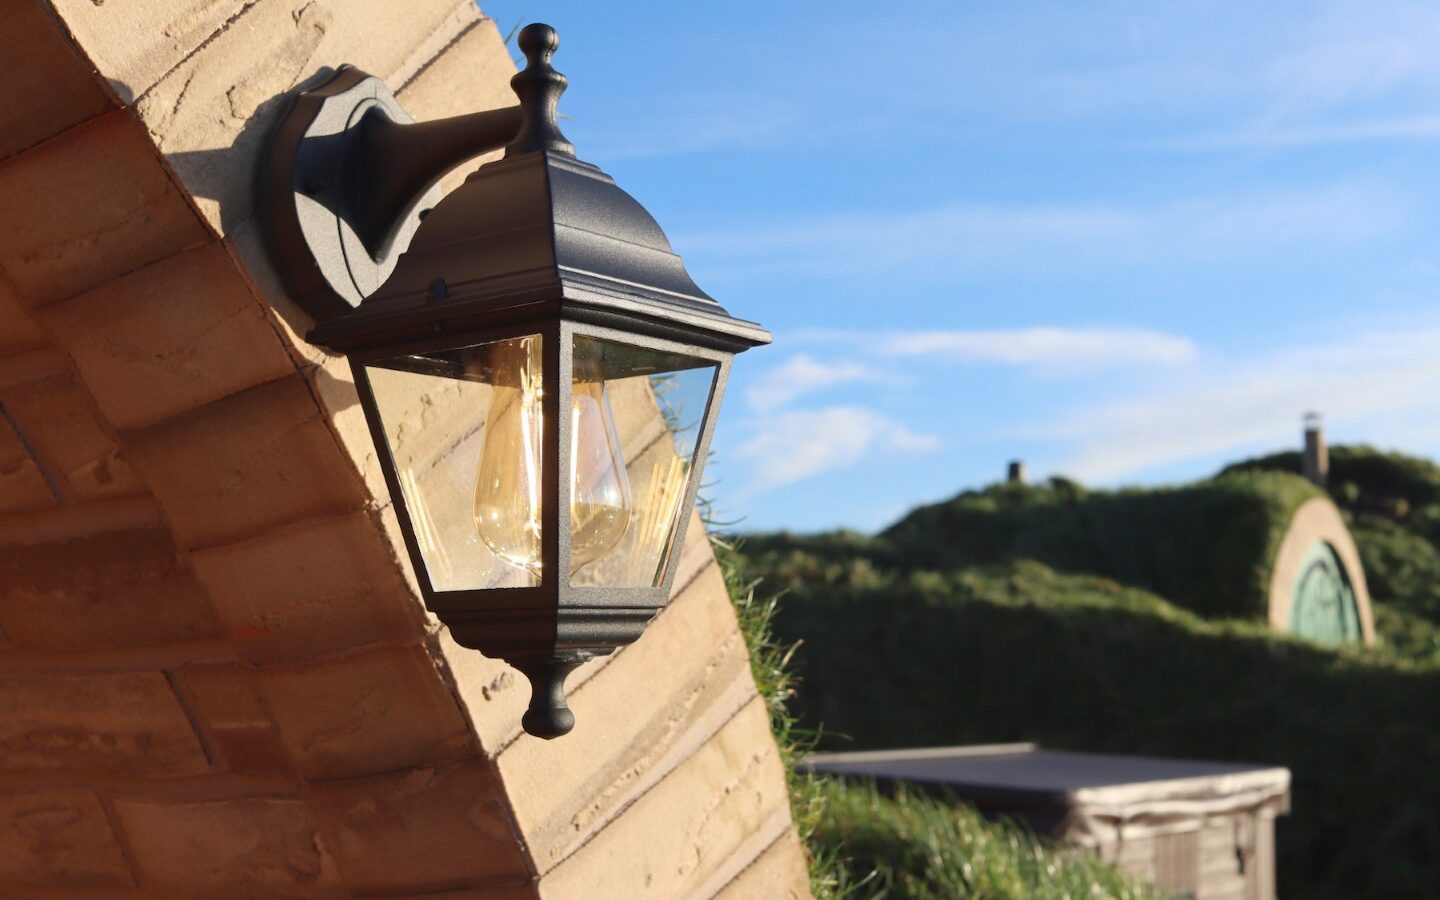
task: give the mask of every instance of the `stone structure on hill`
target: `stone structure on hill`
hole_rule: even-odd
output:
[[[346,364],[303,341],[309,322],[285,296],[267,262],[252,208],[256,159],[289,91],[347,61],[384,78],[417,120],[508,104],[513,64],[494,26],[467,0],[134,0],[6,0],[0,32],[0,122],[0,562],[0,895],[56,897],[808,898],[805,854],[792,827],[782,766],[718,567],[700,527],[691,526],[672,602],[639,642],[575,672],[569,686],[580,724],[565,740],[547,744],[519,732],[525,685],[505,665],[456,646],[420,603]]]
[[[1277,630],[1328,643],[1362,642],[1368,645],[1375,641],[1371,602],[1358,549],[1336,505],[1326,497],[1315,497],[1303,503],[1295,512],[1272,560],[1268,610],[1269,624]]]

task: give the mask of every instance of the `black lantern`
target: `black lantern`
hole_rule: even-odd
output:
[[[553,28],[531,24],[518,37],[529,64],[511,80],[521,106],[412,125],[381,82],[348,67],[314,90],[301,93],[271,142],[262,181],[265,223],[273,254],[289,289],[318,322],[307,339],[349,356],[356,385],[426,602],[460,644],[506,660],[530,677],[533,698],[522,723],[530,734],[554,738],[574,726],[563,692],[564,678],[579,663],[633,641],[667,600],[732,355],[770,340],[758,325],[732,317],[694,284],[651,216],[598,168],[578,160],[555,124],[556,102],[567,81],[549,65],[558,42]],[[438,202],[433,186],[451,167],[504,145],[504,158],[483,166]]]

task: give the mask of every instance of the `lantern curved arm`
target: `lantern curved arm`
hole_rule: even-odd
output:
[[[414,123],[381,80],[351,66],[343,66],[320,85],[296,94],[272,136],[263,157],[259,189],[260,214],[277,269],[290,293],[317,322],[350,311],[380,286],[389,275],[425,213],[441,199],[438,184],[445,175],[474,157],[506,147],[518,138],[525,118],[519,105],[419,123]]]
[[[367,111],[358,124],[347,168],[346,202],[354,217],[352,222],[360,239],[376,258],[391,252],[405,215],[450,171],[479,155],[503,148],[518,134],[522,117],[519,105],[419,123],[397,122],[378,108]]]

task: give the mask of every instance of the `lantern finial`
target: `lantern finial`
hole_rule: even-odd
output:
[[[565,735],[574,728],[575,718],[566,701],[564,690],[564,683],[570,672],[591,658],[592,654],[583,652],[526,660],[506,660],[526,675],[531,684],[531,697],[529,706],[522,718],[522,726],[527,733],[547,740]]]
[[[551,66],[551,59],[559,43],[558,33],[549,25],[535,23],[525,27],[518,36],[518,45],[527,58],[527,66],[512,78],[511,85],[520,101],[522,121],[519,133],[506,148],[506,157],[536,151],[546,151],[574,156],[574,147],[559,130],[557,122],[557,107],[559,98],[568,84],[566,77]]]

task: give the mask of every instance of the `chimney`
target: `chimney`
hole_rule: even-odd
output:
[[[1026,483],[1026,470],[1024,460],[1013,460],[1008,463],[1007,478],[1007,482],[1011,484],[1018,484],[1022,485]]]
[[[1328,486],[1329,466],[1328,450],[1325,441],[1321,414],[1311,411],[1304,416],[1304,448],[1302,464],[1302,472],[1305,478],[1322,488]]]

